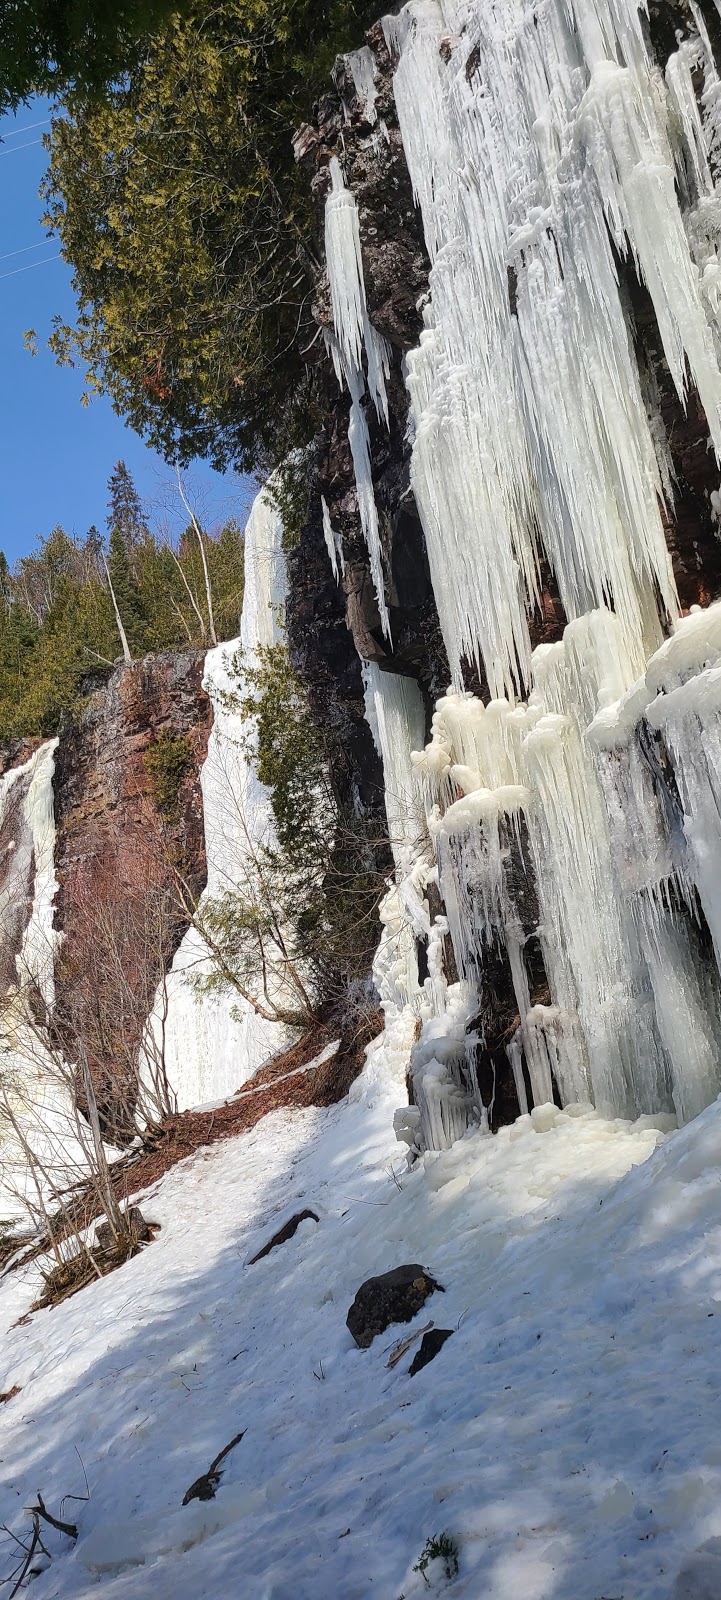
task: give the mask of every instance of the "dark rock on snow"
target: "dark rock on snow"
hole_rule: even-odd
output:
[[[290,1240],[294,1235],[302,1221],[310,1219],[317,1223],[319,1219],[317,1214],[309,1209],[304,1209],[290,1218],[250,1260],[249,1265],[255,1264],[266,1256],[276,1247]]]
[[[454,1330],[439,1328],[433,1328],[425,1333],[418,1350],[409,1369],[409,1375],[413,1376],[435,1358],[447,1340],[451,1337]]]
[[[365,1281],[358,1291],[346,1319],[348,1328],[359,1348],[368,1348],[376,1335],[383,1332],[391,1324],[411,1321],[430,1294],[444,1288],[418,1263],[403,1265]]]

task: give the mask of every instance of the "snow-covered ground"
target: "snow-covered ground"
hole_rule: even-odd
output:
[[[687,1554],[721,1533],[721,1408],[718,1353],[721,1324],[721,1103],[667,1138],[646,1124],[609,1123],[594,1113],[537,1113],[494,1137],[472,1134],[407,1173],[390,1129],[402,1086],[377,1051],[348,1101],[330,1110],[276,1111],[246,1135],[201,1152],[170,1172],[144,1202],[145,1215],[163,1225],[156,1241],[123,1269],[13,1330],[37,1291],[35,1268],[2,1281],[0,1389],[22,1388],[2,1409],[2,1521],[18,1532],[37,1489],[56,1513],[64,1495],[84,1493],[82,1458],[92,1498],[65,1502],[64,1515],[79,1522],[78,1544],[53,1534],[53,1561],[31,1588],[39,1600],[51,1597],[174,1600],[397,1600],[430,1592],[414,1566],[429,1535],[447,1531],[458,1543],[460,1571],[450,1583],[433,1569],[431,1593],[498,1600],[656,1600],[721,1595],[721,1587],[673,1589]],[[408,1328],[396,1328],[359,1351],[344,1326],[347,1310],[365,1277],[417,1259],[444,1284],[416,1319],[456,1330],[432,1364],[410,1378],[412,1351],[390,1371],[389,1348]],[[215,1500],[181,1505],[186,1489],[241,1428]],[[254,1267],[247,1260],[302,1205],[320,1215]],[[0,1579],[14,1561],[8,1544]]]

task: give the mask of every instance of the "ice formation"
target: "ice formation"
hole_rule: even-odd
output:
[[[53,780],[57,738],[41,744],[28,760],[0,777],[0,821],[2,884],[0,891],[0,938],[3,960],[3,991],[0,1029],[0,1215],[10,1217],[24,1210],[19,1197],[28,1193],[31,1209],[40,1188],[76,1181],[85,1155],[74,1134],[74,1110],[68,1084],[60,1077],[38,1031],[29,1021],[30,1012],[39,1016],[38,1002],[50,1012],[55,998],[54,958],[60,935],[54,925],[54,900],[56,892]],[[39,1163],[34,1175],[28,1168],[25,1140],[29,1140]]]
[[[430,740],[412,751],[416,788],[400,782],[408,738],[379,739],[396,838],[396,880],[385,903],[378,976],[390,1028],[416,1017],[411,1073],[415,1103],[398,1116],[399,1137],[439,1148],[471,1118],[487,1116],[476,1075],[488,962],[504,963],[518,1012],[504,1045],[521,1108],[592,1102],[606,1115],[673,1114],[682,1122],[696,1115],[721,1089],[721,607],[681,618],[662,519],[673,498],[673,471],[652,375],[639,369],[619,263],[627,259],[650,295],[668,368],[682,404],[692,384],[707,414],[710,447],[721,458],[721,86],[701,11],[661,73],[649,54],[642,18],[631,0],[409,0],[399,14],[384,19],[398,119],[431,264],[422,338],[405,362],[411,412],[411,481],[421,518],[453,687],[436,705]],[[366,538],[372,482],[367,433],[357,412],[365,348],[369,389],[380,412],[368,328],[357,212],[336,171],[325,219],[338,368],[352,392],[351,439]],[[531,649],[529,618],[538,599],[540,561],[551,567],[568,622],[560,642]],[[378,686],[392,675],[366,667],[368,718],[379,734]],[[463,688],[463,660],[476,664],[489,692],[486,705]],[[442,956],[451,939],[457,983]],[[411,801],[405,826],[396,801],[406,793]],[[380,563],[369,538],[376,586]],[[422,800],[426,833],[414,819]],[[404,706],[405,735],[415,719]]]
[[[57,739],[42,744],[26,762],[8,771],[0,780],[0,833],[3,839],[3,880],[0,892],[0,935],[4,949],[15,949],[15,986],[20,994],[29,985],[35,986],[48,1008],[54,1001],[54,957],[58,936],[53,927],[53,904],[57,886],[54,863],[55,827],[52,783]]]
[[[270,796],[259,780],[244,744],[241,716],[226,697],[239,687],[233,664],[239,645],[246,663],[252,666],[257,650],[280,641],[286,588],[281,519],[267,488],[256,497],[245,531],[245,581],[240,638],[212,649],[206,659],[204,684],[213,702],[214,720],[201,778],[207,863],[206,898],[244,887],[247,881],[247,852],[273,840],[273,820]],[[180,1108],[218,1100],[235,1091],[284,1041],[285,1031],[278,1023],[266,1021],[237,995],[197,995],[190,980],[211,965],[201,935],[192,927],[183,939],[167,979],[167,995],[158,1000],[159,1015],[168,1007],[164,1024],[167,1072]]]
[[[387,424],[388,410],[385,380],[390,369],[387,344],[370,322],[366,301],[357,206],[352,192],[347,188],[339,161],[334,157],[330,161],[331,187],[325,207],[325,244],[334,331],[331,348],[338,380],[347,386],[351,399],[348,435],[356,481],[360,521],[367,546],[383,631],[389,638],[390,628],[385,593],[379,521],[373,486],[369,433],[363,402],[366,384],[379,418]]]

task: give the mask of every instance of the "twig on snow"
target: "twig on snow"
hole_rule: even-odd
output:
[[[195,1480],[186,1493],[182,1502],[184,1506],[194,1499],[207,1500],[214,1498],[222,1475],[219,1469],[221,1461],[228,1455],[243,1438],[245,1430],[238,1434],[221,1450],[205,1473]]]

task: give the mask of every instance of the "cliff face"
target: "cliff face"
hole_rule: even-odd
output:
[[[206,870],[200,774],[213,718],[210,702],[202,687],[204,651],[193,649],[148,656],[128,666],[118,665],[109,681],[90,697],[77,728],[59,740],[53,785],[57,832],[55,858],[58,883],[54,918],[63,935],[56,967],[56,1019],[72,1060],[81,1044],[87,1050],[103,1116],[110,1130],[121,1134],[133,1096],[132,1063],[157,984],[172,959],[185,927],[174,886],[177,871],[194,895],[204,887]],[[149,755],[164,746],[176,757],[167,794],[158,784]]]
[[[430,700],[442,691],[448,677],[448,664],[440,635],[422,531],[408,480],[409,448],[407,436],[408,398],[402,374],[402,358],[417,342],[422,325],[420,307],[427,286],[429,265],[401,142],[392,91],[392,68],[380,23],[366,36],[375,66],[377,96],[372,108],[359,96],[346,61],[339,57],[335,72],[336,93],[325,96],[316,107],[313,122],[299,130],[294,145],[317,202],[317,253],[323,257],[323,211],[330,184],[329,161],[339,155],[359,206],[367,300],[373,324],[390,345],[389,428],[380,425],[372,408],[366,408],[393,649],[383,637],[360,521],[356,483],[348,438],[349,396],[340,391],[323,341],[332,324],[327,279],[320,278],[313,308],[319,334],[305,356],[315,366],[324,425],[313,456],[309,516],[290,564],[289,634],[295,661],[309,685],[320,717],[335,717],[336,696],[345,703],[346,713],[355,730],[355,782],[363,793],[375,768],[367,727],[363,722],[360,659],[417,677]],[[343,540],[345,570],[339,585],[333,580],[324,538],[321,496],[325,500],[333,529]]]

